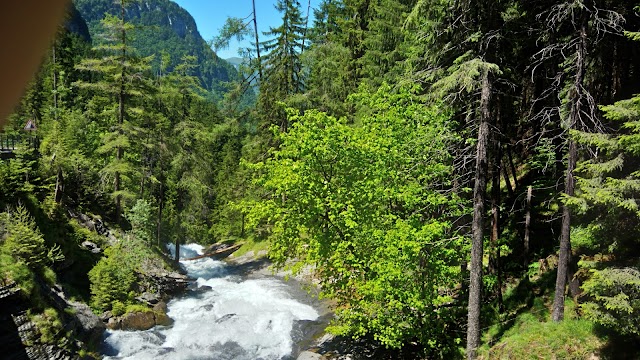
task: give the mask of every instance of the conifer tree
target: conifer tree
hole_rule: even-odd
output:
[[[97,96],[108,95],[108,103],[102,114],[92,114],[106,118],[108,131],[103,138],[103,145],[99,148],[99,152],[110,157],[101,172],[105,178],[113,180],[113,190],[112,195],[115,201],[115,213],[116,221],[120,220],[122,209],[122,198],[133,197],[133,193],[126,186],[125,182],[131,178],[137,170],[133,165],[130,158],[125,157],[125,152],[131,148],[134,138],[139,137],[142,130],[136,123],[143,110],[136,106],[135,98],[144,96],[149,88],[144,73],[149,70],[151,58],[140,58],[135,55],[135,51],[129,44],[129,34],[133,29],[133,25],[125,21],[125,12],[126,0],[119,0],[120,12],[119,16],[106,15],[101,23],[104,30],[102,37],[103,42],[93,49],[99,57],[95,58],[85,59],[77,66],[78,69],[96,73],[97,81],[76,83],[81,87],[93,90]]]
[[[301,54],[304,49],[303,41],[305,34],[305,22],[300,10],[300,3],[296,0],[279,0],[274,7],[282,14],[282,24],[263,34],[274,38],[262,42],[261,47],[265,54],[263,58],[264,64],[263,68],[264,78],[260,88],[259,105],[270,124],[277,124],[282,132],[286,132],[289,126],[287,118],[281,110],[275,105],[279,101],[285,101],[289,96],[301,93],[304,89],[304,80]]]

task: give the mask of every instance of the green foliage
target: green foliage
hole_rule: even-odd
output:
[[[45,344],[54,344],[64,337],[63,329],[64,331],[63,324],[57,311],[53,308],[46,308],[42,313],[32,316],[31,320],[34,324],[40,336],[39,340]]]
[[[149,244],[151,244],[153,238],[155,227],[155,223],[153,217],[154,213],[153,209],[147,200],[139,199],[129,211],[127,215],[127,219],[130,223],[132,227],[132,232],[133,236]]]
[[[47,262],[47,251],[44,239],[34,220],[29,214],[25,207],[19,206],[16,210],[3,214],[5,224],[4,227],[7,234],[2,245],[2,249],[12,256],[17,261],[22,262],[33,269],[41,269]]]
[[[337,319],[331,328],[335,333],[357,337],[369,335],[386,346],[398,348],[414,337],[436,349],[452,349],[453,338],[441,339],[442,330],[450,320],[451,312],[442,306],[453,300],[439,290],[453,287],[458,280],[462,246],[448,220],[460,213],[461,200],[448,191],[451,159],[446,147],[456,138],[449,130],[447,113],[436,107],[425,110],[406,90],[395,95],[388,86],[375,93],[362,93],[356,98],[361,106],[361,126],[352,126],[318,111],[307,111],[301,116],[290,110],[291,131],[280,135],[280,147],[271,158],[253,167],[261,174],[258,181],[271,195],[269,200],[253,204],[250,214],[251,220],[264,219],[272,226],[270,256],[278,265],[284,265],[288,259],[296,258],[315,266],[320,275],[324,295],[338,300]]]
[[[584,296],[589,300],[580,305],[587,319],[625,335],[640,335],[640,272],[635,268],[606,268],[601,270],[592,269],[591,277],[583,284]]]
[[[150,249],[148,244],[134,237],[130,237],[125,241],[121,241],[105,250],[105,256],[94,267],[89,273],[90,287],[92,296],[91,301],[91,306],[98,311],[103,311],[111,309],[115,306],[121,308],[121,303],[124,304],[131,302],[135,296],[136,284],[138,278],[137,274],[142,271],[142,267],[145,261],[154,257]]]

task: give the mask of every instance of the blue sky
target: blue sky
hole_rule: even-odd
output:
[[[208,41],[217,35],[219,31],[222,27],[227,17],[235,17],[244,18],[251,15],[252,9],[252,0],[173,0],[177,3],[191,14],[195,20],[199,31],[203,38]],[[270,27],[275,27],[280,25],[281,21],[281,14],[273,7],[277,0],[255,0],[258,25],[262,42],[262,31],[268,31]],[[234,40],[230,44],[229,48],[218,51],[218,55],[222,58],[228,58],[238,56],[238,48],[246,47],[252,45],[247,41],[240,44]],[[306,16],[308,0],[300,0],[302,15]],[[321,0],[311,0],[311,5],[312,9],[318,6]],[[312,26],[312,17],[308,25]]]

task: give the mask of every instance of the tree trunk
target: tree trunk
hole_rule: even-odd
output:
[[[563,207],[560,246],[555,292],[552,315],[552,321],[562,321],[564,316],[564,297],[568,276],[571,251],[570,237],[571,223],[571,212],[569,207],[565,204]],[[569,129],[575,129],[579,119],[581,110],[582,90],[585,64],[584,59],[586,47],[586,24],[583,20],[579,33],[580,39],[576,46],[576,70],[575,79],[572,91],[570,118]],[[575,179],[573,175],[577,160],[577,145],[574,140],[568,139],[568,161],[565,179],[565,193],[569,196],[574,196]]]
[[[262,71],[262,67],[260,51],[259,36],[258,34],[257,19],[255,1],[256,0],[252,0],[253,10],[253,21],[254,25],[255,43],[258,65],[258,72],[260,83],[262,83],[263,75]]]
[[[506,185],[506,187],[510,196],[513,197],[514,195],[514,190],[511,183],[511,179],[510,179],[508,170],[507,161],[503,161],[504,165],[502,167],[502,172]]]
[[[482,268],[484,228],[484,206],[486,195],[486,184],[488,167],[487,160],[487,153],[489,133],[489,120],[490,114],[489,107],[491,99],[491,86],[488,73],[486,69],[482,81],[482,88],[480,106],[480,121],[478,133],[478,140],[476,150],[476,156],[475,179],[473,201],[472,240],[468,316],[467,341],[467,358],[471,360],[476,359],[476,353],[480,340],[480,313],[482,282]]]
[[[497,280],[496,291],[496,295],[500,312],[503,310],[502,283],[502,279],[500,259],[500,249],[499,245],[500,227],[499,223],[500,219],[500,174],[501,170],[500,167],[501,163],[500,160],[501,156],[500,146],[497,145],[493,147],[496,154],[493,166],[492,175],[491,202],[492,208],[491,229],[491,258],[490,260],[491,272],[496,275]]]
[[[54,198],[56,203],[60,203],[61,202],[64,189],[64,179],[62,169],[60,165],[58,165],[57,172],[55,189]]]
[[[180,255],[180,236],[178,235],[176,235],[175,240],[175,257],[174,261],[177,263],[179,263]]]
[[[158,202],[158,213],[157,218],[156,229],[157,243],[158,247],[162,247],[161,240],[161,231],[162,221],[164,202],[164,188],[163,183],[164,182],[160,181],[160,192]]]
[[[531,213],[532,190],[532,186],[528,186],[527,193],[526,203],[525,224],[524,232],[523,251],[523,263],[526,271],[528,267],[529,256],[530,240]]]

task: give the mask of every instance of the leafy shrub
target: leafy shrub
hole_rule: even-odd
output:
[[[4,217],[6,222],[5,228],[7,233],[3,246],[5,250],[17,260],[23,262],[32,268],[38,268],[45,264],[47,256],[45,241],[34,220],[29,214],[25,207],[20,206],[14,211],[6,213]]]
[[[132,301],[135,296],[136,282],[138,278],[137,274],[141,272],[142,266],[147,262],[156,257],[147,244],[137,237],[126,237],[126,241],[121,241],[105,250],[105,255],[94,267],[89,273],[90,289],[92,296],[91,305],[95,310],[102,311],[113,309],[114,304],[118,301],[126,304]]]
[[[46,308],[43,313],[33,316],[31,319],[40,334],[40,341],[47,344],[52,344],[59,338],[63,336],[59,334],[63,329],[63,325],[58,314],[56,310],[52,308]]]
[[[155,223],[154,222],[153,209],[151,205],[147,200],[139,199],[129,211],[126,216],[132,227],[132,234],[139,239],[148,243],[152,242]]]
[[[112,309],[112,304],[117,301],[126,302],[131,298],[130,293],[136,280],[136,269],[137,265],[133,262],[126,248],[122,243],[119,243],[105,250],[105,256],[95,266],[89,273],[90,285],[90,289],[92,296],[91,304],[94,309],[101,311]]]
[[[592,274],[591,278],[584,283],[582,287],[586,295],[590,300],[581,305],[582,310],[587,318],[597,323],[614,330],[624,335],[633,334],[640,335],[640,271],[634,268],[607,268],[603,270],[591,270]]]

